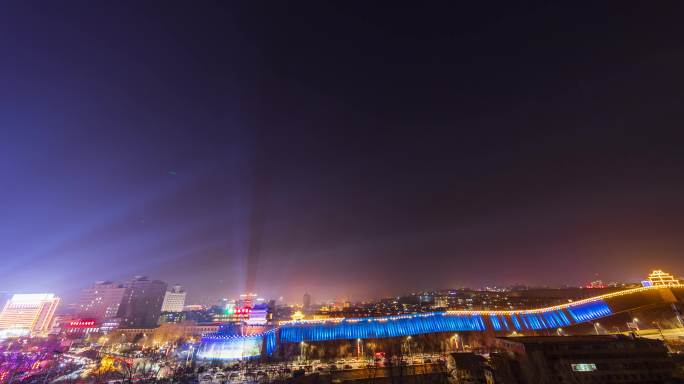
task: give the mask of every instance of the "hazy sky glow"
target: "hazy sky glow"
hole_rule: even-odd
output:
[[[53,2],[9,1],[0,5],[0,278],[0,291],[53,292],[68,295],[96,280],[123,280],[138,273],[187,286],[191,300],[237,294],[250,288],[267,297],[297,299],[307,290],[317,299],[340,297],[365,298],[423,289],[517,283],[550,284],[589,282],[597,272],[604,280],[637,280],[654,267],[684,274],[684,155],[681,129],[684,118],[684,33],[680,18],[684,4],[617,3],[582,10],[553,4],[512,8],[467,8],[447,2],[420,9],[342,2],[335,5],[276,2],[173,3],[169,2]]]

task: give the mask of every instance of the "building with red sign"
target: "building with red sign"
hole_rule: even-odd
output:
[[[101,332],[101,328],[99,323],[96,319],[92,318],[72,318],[70,319],[65,319],[61,320],[59,325],[60,331],[67,335],[74,336],[84,336],[93,333],[97,333]]]

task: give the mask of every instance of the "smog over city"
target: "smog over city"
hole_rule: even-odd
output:
[[[684,261],[684,133],[684,27],[681,22],[684,5],[677,2],[514,3],[294,1],[121,1],[113,2],[8,0],[0,8],[0,383],[211,382],[395,382],[505,383],[588,382],[680,382],[684,377],[682,315]],[[609,363],[566,355],[567,367],[532,366],[524,354],[549,354],[560,343],[578,343],[599,352],[609,343],[625,353]]]

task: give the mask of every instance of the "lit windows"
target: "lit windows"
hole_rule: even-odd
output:
[[[578,363],[574,364],[570,364],[573,371],[578,372],[589,372],[596,371],[597,369],[596,364],[592,363]]]

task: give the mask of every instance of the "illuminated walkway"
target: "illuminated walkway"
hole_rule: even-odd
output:
[[[682,285],[642,287],[611,293],[556,306],[530,310],[488,311],[452,311],[396,316],[365,318],[336,318],[332,319],[292,321],[281,322],[279,326],[262,333],[244,336],[222,332],[204,336],[200,354],[204,351],[206,358],[225,354],[220,352],[229,349],[236,354],[244,353],[244,346],[247,342],[253,352],[260,342],[265,348],[266,354],[272,354],[280,343],[316,342],[338,340],[369,339],[398,337],[431,333],[450,332],[532,332],[565,327],[596,320],[614,314],[615,310],[608,303],[611,299],[660,289],[681,288]]]

